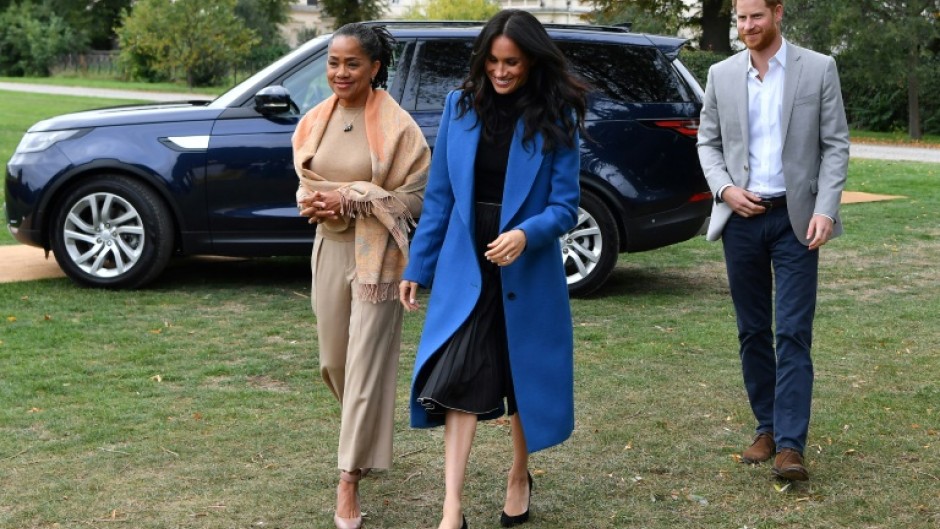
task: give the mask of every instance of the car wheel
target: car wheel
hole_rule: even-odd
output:
[[[59,202],[51,231],[51,245],[58,264],[71,279],[82,285],[119,289],[140,287],[156,278],[166,266],[173,252],[173,225],[166,207],[156,193],[144,185],[127,177],[109,175],[91,178],[66,193],[64,200]]]
[[[577,225],[561,238],[561,250],[570,295],[587,295],[599,288],[607,279],[616,264],[619,252],[619,234],[613,217],[610,211],[602,201],[590,192],[582,191]]]

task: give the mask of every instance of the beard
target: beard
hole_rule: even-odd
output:
[[[745,45],[748,49],[759,52],[764,50],[772,45],[780,33],[775,24],[756,33],[746,34],[739,31],[739,38]]]

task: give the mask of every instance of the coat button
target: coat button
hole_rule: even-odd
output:
[[[516,294],[512,292],[511,292],[507,294],[507,298],[510,300],[515,300],[516,298]]]

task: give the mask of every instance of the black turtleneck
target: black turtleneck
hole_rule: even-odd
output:
[[[492,130],[485,128],[481,135],[475,159],[475,200],[479,202],[502,203],[503,192],[505,181],[510,146],[516,123],[522,111],[517,106],[522,90],[517,90],[507,95],[494,94],[496,119],[491,122],[493,126]],[[485,127],[484,120],[479,123]]]

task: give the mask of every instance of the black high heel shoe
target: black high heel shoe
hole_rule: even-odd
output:
[[[463,517],[462,523],[461,528],[462,529],[468,529],[468,524],[466,519],[464,515]]]
[[[508,515],[505,511],[501,511],[500,522],[502,527],[511,527],[522,524],[528,521],[531,504],[531,500],[533,485],[533,479],[531,473],[527,472],[529,491],[526,511],[518,515],[512,516]]]

